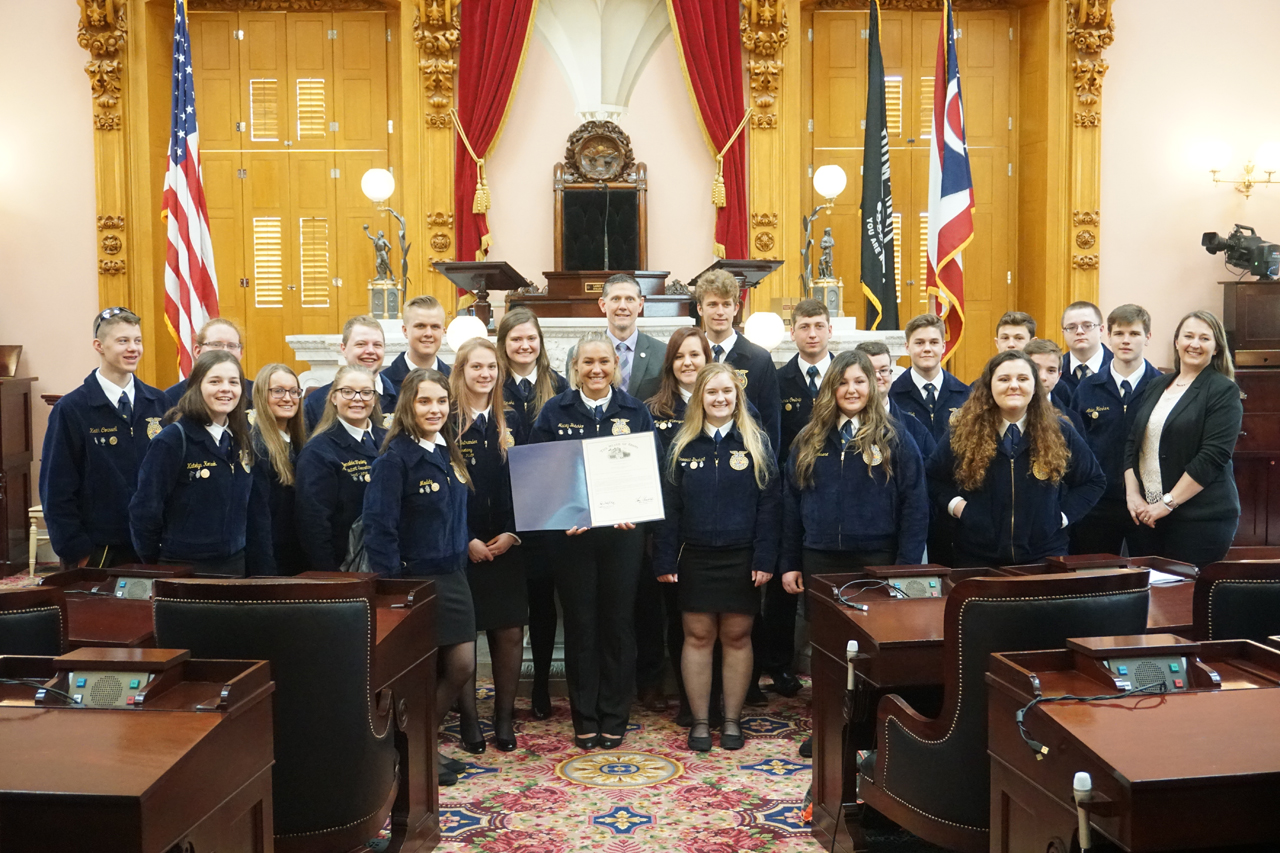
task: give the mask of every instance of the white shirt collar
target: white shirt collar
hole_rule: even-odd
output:
[[[892,403],[891,399],[887,393],[883,394],[885,410],[891,412],[892,410]]]
[[[853,429],[855,436],[860,425],[860,419],[856,416],[852,418],[841,414],[838,420],[837,426],[837,430],[843,429],[844,424],[851,421],[853,425]]]
[[[717,430],[720,431],[722,439],[727,437],[734,425],[732,421],[720,427],[716,427],[708,422],[704,421],[704,433],[709,437],[713,438]]]
[[[1069,371],[1073,376],[1078,365],[1085,364],[1090,368],[1091,374],[1099,372],[1102,365],[1104,354],[1104,349],[1100,344],[1098,350],[1092,358],[1084,362],[1079,361],[1073,352],[1069,354]]]
[[[692,390],[687,390],[682,387],[677,387],[683,401],[687,404],[691,400],[692,396]]]
[[[941,392],[944,374],[941,370],[935,380],[928,380],[913,367],[909,370],[913,382],[920,392],[922,396],[927,396],[927,392],[924,386],[931,382],[935,387],[935,395]]]
[[[625,339],[621,339],[615,336],[611,329],[607,329],[607,334],[616,353],[617,348],[620,343],[625,343],[631,352],[635,353],[638,342],[639,330],[637,325],[629,337]]]
[[[282,438],[287,444],[291,444],[291,437],[288,432],[283,430],[278,430]]]
[[[1121,382],[1129,381],[1131,390],[1135,388],[1138,382],[1145,373],[1145,362],[1141,364],[1130,376],[1123,376],[1117,372],[1116,367],[1119,363],[1118,359],[1113,358],[1109,365],[1110,376],[1119,391]]]
[[[486,419],[487,422],[491,418],[492,405],[481,411],[471,411],[471,416],[473,420],[482,414]]]
[[[808,380],[808,369],[812,366],[818,369],[817,383],[820,387],[824,379],[827,371],[834,359],[834,355],[828,351],[827,356],[823,358],[817,363],[811,363],[806,360],[803,355],[798,355],[798,366],[806,384]]]
[[[361,442],[366,433],[372,435],[372,421],[370,421],[370,427],[363,430],[353,426],[340,417],[337,420],[342,426],[357,442]]]
[[[390,385],[380,374],[375,374],[375,381],[377,386],[376,391],[380,397],[390,392]]]
[[[728,355],[732,352],[737,340],[739,336],[736,332],[731,330],[729,337],[719,344],[723,349],[724,355],[724,359],[727,359]],[[714,353],[714,347],[718,345],[713,343],[711,346]]]
[[[607,410],[612,398],[612,387],[603,399],[597,400],[592,400],[579,388],[580,398],[590,413],[596,406],[600,406]]]
[[[523,379],[528,379],[531,384],[536,384],[538,374],[537,372],[536,361],[528,375],[529,376],[521,376],[513,371],[511,377],[517,385]]]
[[[223,435],[227,430],[227,426],[211,423],[206,425],[206,429],[213,438],[216,445],[219,444]]]
[[[412,369],[416,368],[423,369],[433,369],[439,371],[442,363],[438,355],[434,356],[430,365],[426,366],[419,365],[413,358],[412,350],[406,350],[404,354],[407,365]]]
[[[122,392],[128,396],[131,407],[134,403],[136,386],[133,375],[129,375],[128,383],[122,388],[104,377],[99,369],[95,369],[94,374],[108,400],[114,405],[118,404],[119,398]]]
[[[1025,436],[1026,434],[1026,426],[1028,419],[1028,415],[1024,414],[1022,418],[1016,422],[1020,435]],[[1011,424],[1006,420],[1002,419],[1000,430],[1001,439],[1004,436],[1008,428]]]
[[[425,450],[429,452],[434,452],[436,446],[447,446],[447,442],[441,434],[437,432],[433,441],[429,441],[425,439],[420,438],[417,443]]]

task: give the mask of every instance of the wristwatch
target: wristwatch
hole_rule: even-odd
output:
[[[1171,493],[1164,493],[1159,500],[1171,511],[1175,510],[1180,505],[1175,502]]]

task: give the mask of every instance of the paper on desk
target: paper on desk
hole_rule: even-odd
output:
[[[1178,583],[1188,579],[1181,576],[1163,572],[1153,569],[1149,569],[1149,583],[1155,584]]]

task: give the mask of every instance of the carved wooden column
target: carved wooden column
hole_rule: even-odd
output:
[[[1101,52],[1113,42],[1114,24],[1111,12],[1112,0],[1070,0],[1067,7],[1067,54],[1071,79],[1073,83],[1069,189],[1071,212],[1069,239],[1070,266],[1067,291],[1068,301],[1087,300],[1097,303],[1099,290],[1099,255],[1101,132],[1101,107],[1102,85],[1108,67]]]
[[[421,214],[414,216],[420,249],[416,293],[429,293],[439,298],[449,314],[453,314],[456,301],[453,285],[431,267],[431,261],[454,261],[454,159],[455,133],[449,111],[455,105],[454,82],[457,66],[457,50],[460,39],[460,0],[406,0],[406,6],[415,6],[411,31],[417,64],[412,90],[405,93],[405,115],[420,117],[416,122],[406,121],[405,150],[416,155],[405,158],[406,186],[417,186]],[[401,65],[407,69],[412,65],[406,62]]]

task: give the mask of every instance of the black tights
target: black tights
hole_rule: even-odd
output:
[[[513,723],[515,698],[518,686],[522,658],[523,626],[486,630],[495,690],[494,715],[495,736],[507,740],[514,739]],[[479,724],[475,684],[476,669],[474,659],[475,647],[473,643],[473,658],[470,678],[458,698],[460,717],[460,736],[465,742],[475,743],[483,739]]]
[[[439,648],[435,703],[438,716],[437,724],[442,723],[462,691],[474,677],[475,642],[466,642]]]

